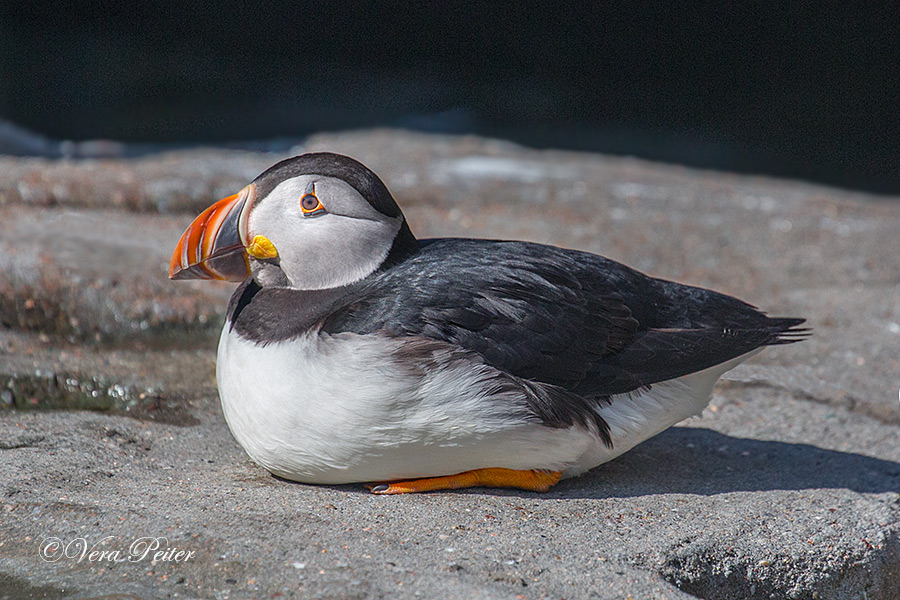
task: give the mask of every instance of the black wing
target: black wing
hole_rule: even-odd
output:
[[[324,331],[384,332],[396,336],[418,336],[443,341],[479,354],[486,363],[519,378],[552,386],[589,398],[605,398],[711,367],[765,345],[789,342],[804,331],[795,329],[803,319],[770,319],[748,304],[716,292],[652,278],[600,256],[536,244],[479,240],[448,239],[426,241],[418,254],[372,279],[356,301],[328,316]]]

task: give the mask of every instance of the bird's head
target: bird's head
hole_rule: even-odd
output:
[[[379,177],[359,162],[345,156],[329,153],[312,153],[288,159],[270,168],[237,194],[218,201],[198,216],[186,230],[177,244],[170,263],[169,276],[173,279],[213,279],[241,281],[252,275],[259,285],[311,290],[332,288],[358,281],[378,269],[390,254],[408,252],[416,243],[397,204]]]

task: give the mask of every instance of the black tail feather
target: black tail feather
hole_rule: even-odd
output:
[[[801,341],[811,334],[809,329],[800,327],[806,319],[792,318],[769,318],[756,311],[754,320],[747,319],[740,326],[684,328],[656,328],[638,332],[631,344],[621,352],[605,357],[594,366],[595,376],[575,390],[583,393],[624,393],[640,387],[675,378],[712,367],[765,346],[787,344]]]
[[[806,319],[800,318],[767,318],[767,326],[773,337],[763,345],[781,345],[794,343],[802,341],[812,335],[812,329],[808,327],[798,327],[806,322]]]

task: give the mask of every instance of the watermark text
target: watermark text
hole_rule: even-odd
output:
[[[195,551],[171,546],[166,537],[141,537],[134,540],[126,547],[112,548],[115,539],[112,535],[92,543],[82,536],[66,541],[54,536],[42,540],[39,550],[41,559],[47,562],[56,562],[62,559],[78,562],[101,563],[149,561],[153,563],[164,562],[174,563],[185,562],[195,557]]]

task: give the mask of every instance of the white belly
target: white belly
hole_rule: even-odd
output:
[[[225,330],[220,340],[217,364],[217,380],[225,418],[234,436],[254,461],[278,476],[310,483],[342,483],[444,475],[484,467],[564,469],[596,443],[593,435],[583,428],[555,429],[524,421],[513,409],[523,399],[487,397],[479,380],[491,367],[456,365],[417,375],[393,356],[401,342],[381,337],[350,334],[310,335],[261,347]]]
[[[620,396],[598,410],[610,425],[614,448],[608,450],[594,434],[581,426],[557,430],[524,420],[516,409],[524,399],[488,397],[481,379],[492,370],[489,366],[454,363],[419,373],[394,357],[401,341],[382,337],[344,333],[331,336],[312,334],[293,340],[261,346],[240,337],[226,328],[220,339],[217,363],[217,380],[225,418],[234,437],[254,461],[278,476],[303,482],[333,484],[446,475],[479,468],[495,467],[560,470],[567,476],[578,474],[614,457],[687,416],[699,413],[707,402],[713,384],[720,374],[741,360],[677,380],[654,385],[651,391],[635,397]]]

